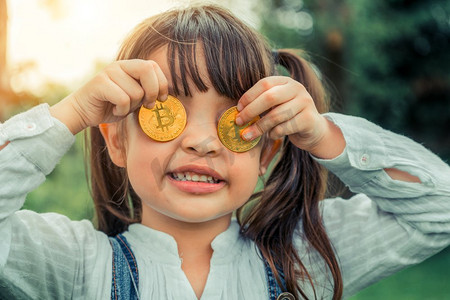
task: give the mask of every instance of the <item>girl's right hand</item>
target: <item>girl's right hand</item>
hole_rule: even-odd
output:
[[[116,61],[110,64],[82,87],[81,88],[50,108],[51,114],[65,124],[73,134],[75,134],[90,126],[96,126],[101,123],[106,123],[118,121],[137,109],[142,105],[150,108],[154,106],[156,99],[163,101],[167,99],[168,91],[168,83],[166,78],[159,66],[156,62],[149,60],[134,59],[128,60]]]

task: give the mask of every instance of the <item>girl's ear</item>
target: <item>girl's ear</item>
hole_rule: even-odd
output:
[[[122,144],[118,135],[118,123],[110,123],[106,124],[99,124],[99,129],[105,141],[109,155],[111,160],[116,166],[124,168],[126,165],[126,161]]]
[[[270,163],[278,152],[282,144],[283,139],[279,139],[277,140],[271,140],[269,141],[269,145],[262,150],[262,152],[260,162],[260,166],[259,175],[261,176],[265,174]]]

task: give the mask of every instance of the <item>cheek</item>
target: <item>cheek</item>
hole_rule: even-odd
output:
[[[161,184],[162,179],[164,176],[165,164],[167,164],[169,153],[171,153],[171,149],[168,149],[167,145],[153,141],[143,134],[138,134],[138,135],[130,137],[127,152],[127,170],[130,182],[139,196],[143,196],[150,191],[156,191]]]
[[[144,190],[152,190],[157,184],[158,173],[155,172],[159,164],[155,157],[148,157],[145,153],[142,148],[136,148],[134,149],[128,149],[130,150],[127,155],[127,170],[129,179],[131,184],[136,192],[140,197],[145,196],[141,194],[146,192]]]
[[[233,172],[234,184],[236,188],[236,191],[239,195],[239,199],[245,199],[246,202],[253,193],[258,181],[259,169],[259,155],[255,155],[254,153],[249,153],[239,154],[244,157],[240,157],[235,160],[234,165]]]

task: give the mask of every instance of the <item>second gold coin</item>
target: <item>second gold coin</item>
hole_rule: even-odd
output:
[[[251,141],[246,141],[241,138],[241,132],[246,128],[254,123],[260,119],[259,117],[254,118],[253,120],[243,126],[239,126],[235,123],[235,119],[238,112],[236,106],[233,106],[223,113],[219,121],[217,130],[219,138],[223,144],[230,150],[234,152],[244,152],[249,150],[257,145],[261,137],[259,137]]]

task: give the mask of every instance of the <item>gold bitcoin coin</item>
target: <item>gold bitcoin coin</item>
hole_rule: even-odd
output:
[[[176,98],[169,95],[167,100],[163,102],[157,100],[154,107],[152,109],[148,109],[143,106],[140,108],[139,115],[139,123],[143,131],[152,139],[163,142],[172,140],[179,136],[185,128],[186,122],[186,112],[181,102]]]
[[[242,140],[241,135],[242,131],[260,119],[259,117],[254,118],[253,120],[243,126],[239,126],[235,123],[235,119],[238,112],[236,107],[234,106],[225,111],[222,115],[218,123],[218,127],[217,129],[219,138],[223,145],[224,145],[230,150],[234,152],[244,152],[249,150],[258,144],[261,137],[259,137],[251,141]]]

